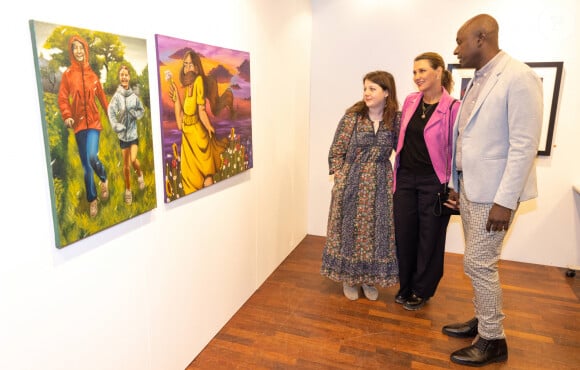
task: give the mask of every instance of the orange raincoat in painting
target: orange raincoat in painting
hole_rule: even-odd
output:
[[[74,123],[73,127],[75,134],[80,131],[88,129],[102,130],[102,125],[95,97],[97,98],[105,112],[108,110],[108,102],[98,76],[91,68],[89,62],[89,50],[87,42],[79,36],[74,36],[69,39],[68,48],[71,64],[69,68],[63,73],[58,95],[58,103],[62,116],[63,121],[69,118],[74,118]],[[72,45],[73,41],[77,41],[83,44],[85,51],[85,56],[82,62],[77,61],[74,56],[72,50]]]

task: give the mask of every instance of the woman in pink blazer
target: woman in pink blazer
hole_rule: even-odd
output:
[[[433,211],[437,193],[442,192],[445,184],[449,181],[453,125],[460,104],[449,95],[453,85],[451,73],[446,70],[443,58],[438,53],[428,52],[415,57],[413,69],[414,81],[419,91],[411,94],[405,100],[402,110],[401,126],[395,158],[394,209],[395,233],[399,266],[400,289],[394,300],[408,310],[420,310],[434,293],[443,274],[444,255],[447,226],[450,218],[449,214],[436,215]]]

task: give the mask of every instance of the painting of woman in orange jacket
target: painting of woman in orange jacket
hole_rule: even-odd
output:
[[[90,216],[95,217],[98,212],[98,198],[95,179],[95,174],[100,179],[100,200],[106,200],[109,195],[108,183],[106,171],[98,155],[100,134],[102,127],[101,117],[97,104],[97,99],[106,113],[108,106],[108,102],[99,78],[89,65],[89,50],[87,41],[79,36],[73,36],[69,39],[68,48],[71,64],[63,74],[58,94],[58,104],[65,126],[74,131],[77,146],[84,173],[84,181]]]

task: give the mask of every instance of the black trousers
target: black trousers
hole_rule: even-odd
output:
[[[443,275],[446,232],[450,216],[434,216],[433,209],[437,192],[441,191],[443,187],[434,173],[430,175],[416,175],[410,170],[401,168],[397,171],[396,190],[394,194],[394,213],[395,233],[399,266],[400,287],[399,294],[407,296],[413,293],[422,298],[429,298],[433,296]]]

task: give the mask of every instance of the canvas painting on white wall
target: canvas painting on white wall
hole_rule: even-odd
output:
[[[168,203],[253,168],[250,70],[250,54],[246,52],[156,34],[157,65],[159,92],[163,156],[165,202]]]
[[[41,118],[38,128],[43,130],[56,244],[60,248],[93,235],[105,229],[156,208],[156,199],[146,44],[147,40],[82,28],[31,20],[30,25],[39,99]]]

